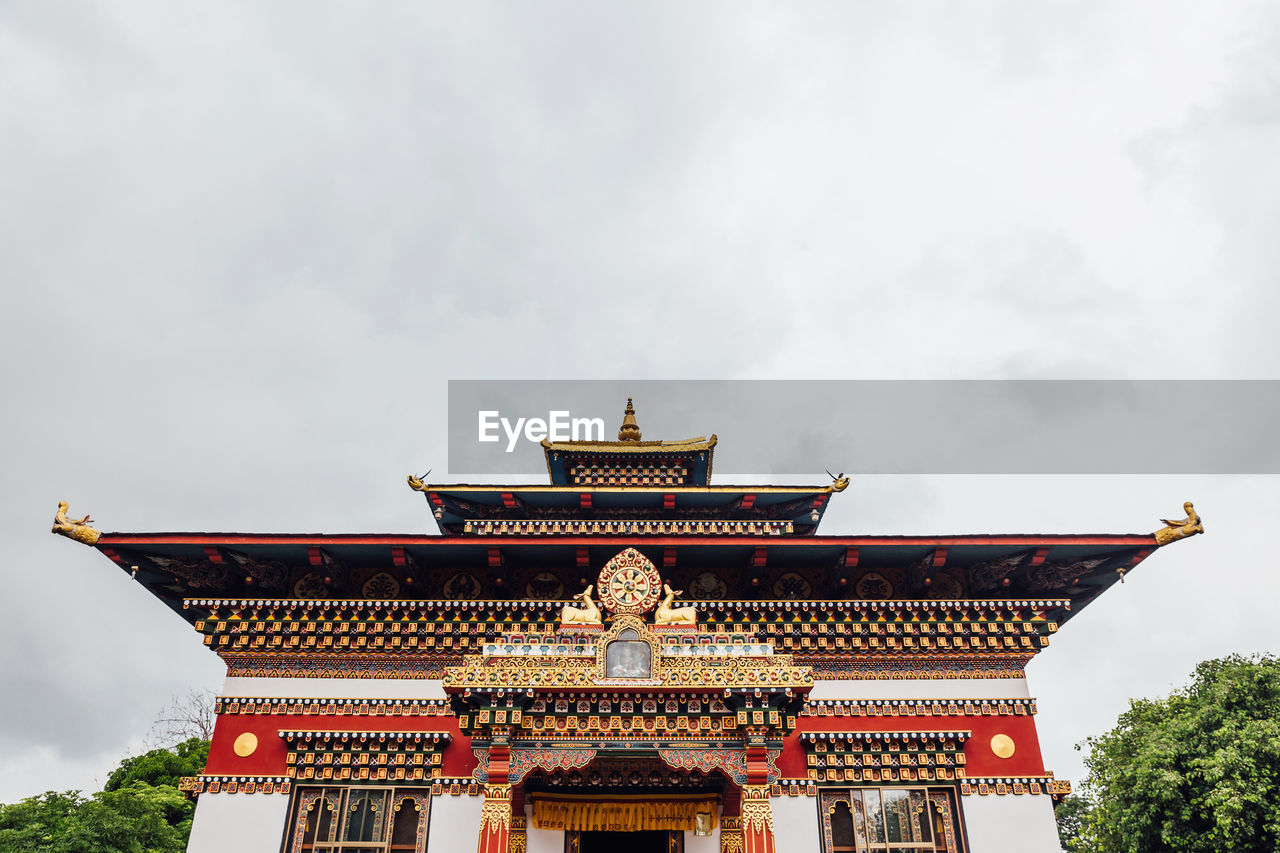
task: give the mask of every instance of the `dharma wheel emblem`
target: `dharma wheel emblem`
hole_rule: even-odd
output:
[[[598,587],[601,604],[608,610],[616,614],[637,614],[646,612],[656,605],[661,587],[661,579],[655,565],[634,548],[627,548],[612,558],[602,569],[598,577]]]

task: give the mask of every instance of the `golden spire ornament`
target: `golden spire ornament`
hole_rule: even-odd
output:
[[[618,441],[641,441],[642,434],[636,422],[635,413],[631,398],[628,398],[626,408],[624,414],[624,420],[618,434]]]

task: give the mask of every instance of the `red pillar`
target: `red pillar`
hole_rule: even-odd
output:
[[[512,815],[511,788],[509,782],[509,746],[503,741],[492,743],[489,754],[488,777],[491,783],[485,785],[485,798],[482,806],[478,853],[508,853],[508,847]]]
[[[482,806],[478,853],[508,853],[508,842],[510,833],[512,813],[510,796],[511,790],[509,785],[485,785],[485,798]]]
[[[516,787],[512,789],[511,804],[512,814],[508,845],[508,853],[526,853],[527,847],[527,832],[523,793],[522,788]]]
[[[775,853],[775,845],[768,785],[745,785],[742,789],[741,815],[740,819],[744,853]]]
[[[775,847],[768,782],[768,757],[765,745],[765,731],[761,729],[748,729],[745,754],[746,762],[746,784],[741,787],[740,818],[744,853],[774,853]]]
[[[743,853],[743,839],[740,814],[740,808],[741,790],[734,785],[726,785],[723,797],[722,810],[720,825],[720,853]]]

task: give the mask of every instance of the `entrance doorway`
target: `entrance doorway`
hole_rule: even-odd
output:
[[[683,832],[655,831],[623,831],[619,832],[599,831],[580,831],[580,853],[666,853],[683,850]],[[679,836],[673,847],[673,836]]]

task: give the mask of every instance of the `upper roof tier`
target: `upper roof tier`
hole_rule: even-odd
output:
[[[716,435],[675,441],[644,441],[636,419],[632,399],[628,398],[617,441],[541,441],[552,485],[622,487],[709,486]]]
[[[410,475],[409,487],[425,494],[441,533],[448,535],[522,534],[527,535],[568,534],[595,535],[636,534],[815,534],[832,493],[845,490],[849,480],[841,475],[828,485],[772,486],[710,486],[716,436],[670,441],[643,441],[632,400],[628,398],[617,441],[542,441],[551,485],[431,484]]]
[[[527,535],[572,534],[593,535],[622,533],[651,534],[782,533],[800,535],[815,534],[833,492],[843,487],[838,483],[825,486],[624,487],[608,486],[431,485],[417,481],[410,485],[425,494],[442,535],[479,535],[508,532]]]

